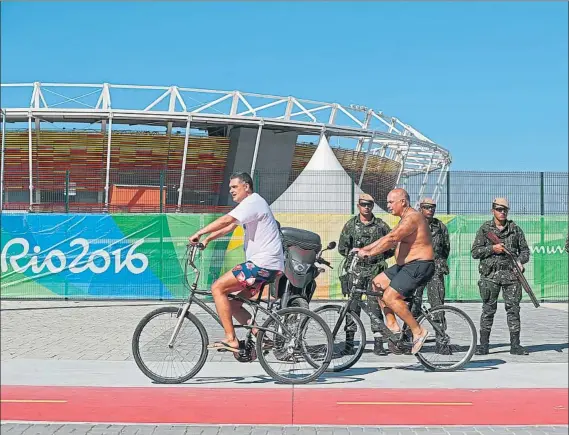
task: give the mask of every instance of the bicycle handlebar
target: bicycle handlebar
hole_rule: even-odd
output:
[[[363,262],[367,261],[369,258],[368,254],[361,259],[360,259],[356,251],[355,253],[354,251],[353,256],[349,269],[350,274],[351,273],[355,273],[354,268],[355,270],[355,268],[359,261]]]
[[[196,266],[194,262],[196,254],[198,250],[204,250],[206,246],[202,243],[193,244],[188,242],[186,252],[186,258],[184,270],[184,279],[187,285],[191,287],[188,280],[188,272],[187,267],[190,266],[196,275],[194,285],[197,284],[199,278],[200,272]]]

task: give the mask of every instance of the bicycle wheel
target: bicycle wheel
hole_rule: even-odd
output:
[[[139,323],[134,332],[132,342],[132,349],[134,360],[141,371],[148,377],[156,382],[166,384],[172,384],[185,382],[197,374],[206,362],[207,355],[208,335],[201,322],[192,314],[188,312],[181,326],[173,347],[169,348],[168,344],[178,320],[181,308],[171,306],[158,308],[145,316]],[[165,371],[161,373],[157,372],[163,369]]]
[[[330,330],[324,321],[316,314],[306,309],[295,307],[290,307],[279,310],[274,313],[280,320],[269,317],[262,326],[257,336],[257,355],[260,363],[264,370],[276,381],[288,384],[305,384],[317,379],[327,368],[332,356],[333,341]],[[288,329],[288,333],[283,330],[279,320]],[[283,373],[279,373],[279,369],[284,367]],[[278,369],[272,366],[278,364]]]
[[[477,337],[475,325],[467,314],[458,308],[451,306],[442,305],[430,310],[427,316],[421,315],[418,319],[419,324],[430,332],[430,337],[424,344],[419,353],[415,355],[422,365],[431,371],[449,372],[461,369],[470,361],[476,349]],[[444,332],[440,335],[434,328],[433,324],[438,324]]]
[[[333,339],[334,343],[332,359],[328,367],[327,371],[332,372],[339,372],[347,369],[353,366],[361,357],[365,349],[366,343],[366,334],[364,325],[359,316],[352,311],[348,311]],[[327,324],[330,330],[333,331],[339,319],[339,315],[342,307],[335,305],[324,305],[314,310]],[[347,323],[351,323],[350,318],[353,322],[352,330],[353,334],[353,340],[347,340],[348,334],[345,329]]]

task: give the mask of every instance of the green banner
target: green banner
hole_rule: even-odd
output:
[[[189,235],[216,219],[220,215],[208,214],[118,214],[114,215],[76,214],[3,214],[0,298],[121,298],[144,299],[180,299],[188,296],[182,284],[183,272],[183,256]],[[564,249],[568,229],[567,216],[519,216],[514,220],[523,229],[531,251],[530,262],[525,265],[525,276],[539,299],[546,301],[567,301],[569,292],[568,257]],[[479,278],[478,261],[471,258],[470,249],[478,228],[490,216],[474,216],[436,215],[447,225],[451,239],[450,272],[446,280],[446,300],[480,301],[477,283]],[[201,272],[198,284],[200,289],[209,289],[214,280],[238,263],[244,261],[242,228],[238,228],[234,233],[210,244],[197,262]],[[321,236],[323,245],[338,238],[343,226],[350,216],[345,214],[327,214],[275,213],[282,226],[291,226],[316,232]],[[333,299],[342,298],[337,275],[342,258],[335,249],[324,254],[334,267],[318,277],[315,299]],[[378,215],[393,228],[399,219],[389,215]]]

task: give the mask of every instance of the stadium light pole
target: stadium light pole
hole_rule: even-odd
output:
[[[180,212],[182,200],[183,191],[185,174],[187,155],[189,141],[191,121],[191,114],[188,118],[186,126],[185,139],[184,144],[182,164],[181,170],[181,174],[179,186],[179,191],[177,204],[177,208],[176,212]]]
[[[2,108],[2,141],[1,145],[2,149],[1,148],[0,179],[0,213],[3,209],[4,184],[4,172],[5,150],[5,135],[6,115],[4,110]]]

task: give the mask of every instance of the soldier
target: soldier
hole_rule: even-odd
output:
[[[358,208],[359,214],[350,219],[344,226],[340,235],[338,246],[339,253],[346,258],[352,249],[368,245],[389,233],[391,229],[383,220],[375,216],[372,212],[374,205],[374,198],[367,194],[360,194],[358,200]],[[369,267],[363,272],[362,277],[369,291],[372,291],[371,282],[373,278],[387,268],[386,260],[395,254],[393,249],[383,254],[376,256],[368,261]],[[388,351],[384,350],[383,342],[377,322],[371,318],[371,327],[374,337],[374,355],[386,355]],[[356,325],[348,316],[346,320],[346,352],[352,352]],[[383,321],[383,315],[378,303],[378,299],[374,297],[368,297],[367,302],[373,314]],[[343,295],[347,295],[350,278],[346,272],[350,261],[345,261],[344,268],[344,275],[340,277]],[[357,305],[352,307],[358,316],[361,314],[361,307]],[[360,300],[362,295],[358,295]]]
[[[435,258],[435,273],[431,279],[426,285],[428,301],[432,308],[443,305],[445,300],[445,288],[444,277],[449,274],[449,270],[447,261],[450,251],[450,241],[447,227],[438,219],[434,217],[436,209],[436,204],[434,200],[430,198],[424,198],[420,204],[420,211],[427,220],[430,228]],[[419,316],[425,285],[417,289],[413,298],[412,312],[416,319]],[[447,346],[442,347],[437,340],[435,352],[445,354],[450,350]],[[445,326],[444,313],[440,313],[436,319],[441,325],[444,330]]]
[[[504,298],[511,345],[510,353],[516,355],[528,355],[527,350],[520,345],[520,303],[522,296],[522,288],[513,271],[504,252],[504,246],[516,257],[522,271],[523,265],[529,261],[529,250],[523,230],[511,220],[506,219],[511,206],[506,198],[494,198],[492,205],[493,219],[482,224],[477,233],[471,249],[473,259],[480,259],[479,271],[481,276],[478,284],[483,304],[480,322],[480,345],[476,351],[476,355],[485,355],[489,353],[489,339],[494,318],[497,308],[498,297],[501,289]],[[492,231],[502,240],[502,244],[493,244],[485,235]]]

